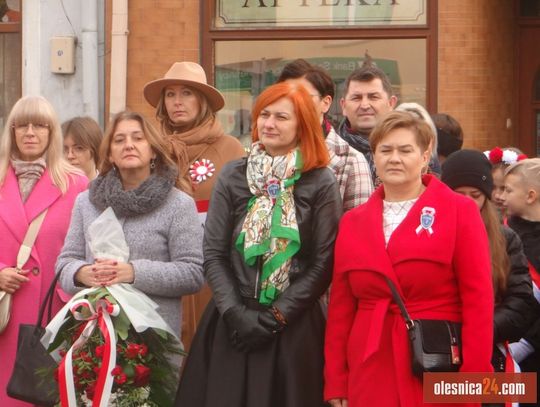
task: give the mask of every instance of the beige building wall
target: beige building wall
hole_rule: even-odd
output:
[[[512,126],[517,123],[513,106],[517,89],[514,85],[514,51],[515,45],[514,3],[507,0],[439,0],[438,95],[438,110],[452,115],[461,123],[465,134],[465,146],[484,150],[496,146],[507,146],[515,143],[513,127],[507,128],[507,118]]]

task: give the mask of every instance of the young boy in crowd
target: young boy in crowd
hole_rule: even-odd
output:
[[[504,183],[505,189],[502,195],[503,204],[509,217],[508,222],[509,226],[514,229],[522,240],[525,254],[529,262],[529,267],[533,283],[533,291],[538,304],[534,321],[524,338],[518,342],[510,344],[510,348],[515,360],[519,363],[523,372],[536,372],[538,382],[540,367],[540,158],[532,158],[517,162],[506,169]]]

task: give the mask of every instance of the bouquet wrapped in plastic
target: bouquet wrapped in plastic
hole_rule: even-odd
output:
[[[85,289],[76,294],[49,323],[41,342],[60,364],[54,373],[58,381],[61,406],[165,406],[172,405],[178,380],[181,344],[177,336],[157,312],[158,305],[140,291],[127,284],[116,284],[111,286]],[[127,263],[129,252],[122,229],[111,208],[107,208],[89,227],[89,245],[94,258],[111,259]]]

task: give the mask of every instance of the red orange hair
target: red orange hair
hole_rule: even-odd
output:
[[[282,82],[270,86],[263,91],[256,100],[252,110],[252,123],[254,123],[252,133],[252,138],[253,142],[259,141],[258,131],[256,123],[260,113],[264,108],[283,98],[287,98],[292,102],[298,122],[297,134],[299,149],[301,153],[303,161],[303,166],[302,171],[305,172],[315,168],[322,168],[327,166],[329,162],[329,156],[327,148],[325,144],[320,120],[315,109],[315,106],[311,97],[304,87],[286,82]]]

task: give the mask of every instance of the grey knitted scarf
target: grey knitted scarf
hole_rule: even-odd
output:
[[[172,168],[168,168],[163,173],[153,172],[140,186],[132,190],[124,190],[122,184],[121,180],[116,171],[112,170],[103,176],[99,176],[90,183],[89,194],[90,202],[99,209],[103,210],[110,206],[114,211],[117,217],[129,217],[147,213],[158,207],[164,203],[166,197],[174,186],[177,175],[177,170]]]

